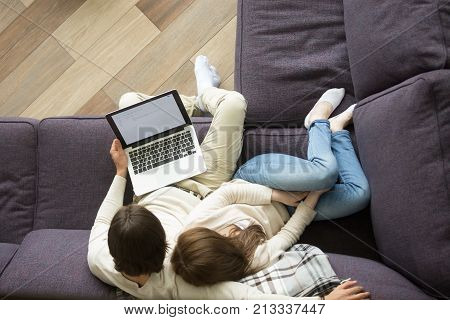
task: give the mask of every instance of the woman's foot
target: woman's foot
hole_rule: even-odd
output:
[[[324,120],[328,119],[331,114],[337,107],[341,102],[345,94],[345,88],[336,89],[330,89],[325,92],[318,101],[307,116],[306,116],[304,124],[308,130],[312,122],[323,119]]]
[[[353,116],[353,112],[356,105],[357,104],[354,104],[349,107],[343,112],[336,116],[330,119],[329,120],[330,124],[330,128],[333,133],[339,131],[343,130],[344,128],[352,122]]]

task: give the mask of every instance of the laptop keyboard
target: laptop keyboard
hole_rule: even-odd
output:
[[[190,131],[182,131],[171,136],[155,141],[129,153],[133,169],[135,175],[152,169],[176,160],[183,158],[196,152],[192,136]]]

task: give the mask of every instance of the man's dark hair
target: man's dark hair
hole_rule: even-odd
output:
[[[148,210],[145,207],[137,205],[130,205],[121,207],[112,220],[108,234],[108,242],[110,253],[114,259],[116,270],[124,273],[130,276],[135,276],[160,272],[163,268],[164,261],[167,250],[167,245],[165,232],[159,220]]]

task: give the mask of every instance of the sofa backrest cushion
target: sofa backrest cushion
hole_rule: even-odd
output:
[[[432,295],[450,297],[450,145],[450,70],[442,70],[426,73],[412,78],[392,88],[363,100],[355,110],[354,121],[361,162],[369,181],[372,196],[371,203],[371,214],[376,243],[385,263],[400,272]]]
[[[67,118],[50,118],[42,120],[39,125],[39,181],[38,204],[34,229],[46,229],[50,228],[67,229],[91,229],[98,210],[109,188],[115,173],[114,165],[110,158],[109,151],[114,134],[104,117],[69,117]],[[199,140],[202,141],[210,125],[210,118],[192,118]],[[129,178],[124,204],[132,202],[132,187]]]
[[[1,143],[0,162],[1,166],[0,173],[0,242],[6,242],[19,244],[23,239],[27,233],[31,231],[33,227],[33,218],[35,211],[36,195],[35,197],[37,164],[36,158],[37,142],[37,121],[32,119],[20,118],[0,118],[0,131]]]
[[[266,0],[238,0],[238,18],[235,71],[235,88],[244,95],[248,102],[246,123],[302,123],[306,115],[324,91],[333,87],[344,87],[348,95],[342,104],[342,109],[353,102],[353,90],[346,47],[342,1],[326,0],[284,0],[280,1]]]
[[[39,125],[39,156],[38,205],[35,220],[34,229],[54,228],[69,229],[91,229],[98,209],[111,184],[115,171],[114,166],[110,158],[109,151],[114,134],[104,118],[74,118],[50,118],[42,120]],[[128,190],[127,200],[130,201],[131,190]]]
[[[375,0],[344,0],[345,29],[353,83],[356,97],[360,100],[372,94],[382,91],[407,79],[425,72],[449,67],[450,57],[450,2],[442,0],[384,1]]]

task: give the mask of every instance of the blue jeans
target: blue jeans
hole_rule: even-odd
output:
[[[311,191],[332,188],[329,192],[322,195],[315,209],[317,213],[315,220],[335,219],[350,215],[363,209],[368,205],[370,198],[370,191],[368,183],[354,150],[349,132],[345,130],[331,133],[328,120],[317,120],[312,123],[309,130],[308,150],[307,154],[308,160],[283,154],[270,153],[257,156],[251,159],[238,169],[234,176],[235,179],[241,179],[273,188],[288,191]],[[289,208],[291,213],[293,208]]]

